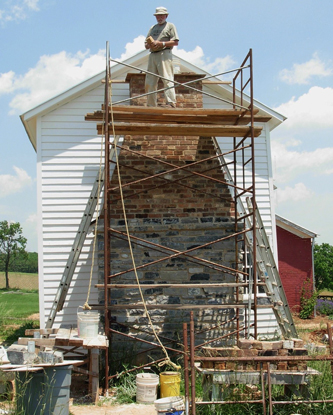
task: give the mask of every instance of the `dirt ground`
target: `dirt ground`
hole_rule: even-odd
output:
[[[109,402],[100,403],[99,405],[94,405],[88,404],[77,405],[74,398],[74,404],[70,404],[70,412],[74,415],[118,415],[156,415],[156,410],[154,405],[131,404],[125,405],[114,405]],[[299,333],[299,337],[303,339],[307,343],[312,343],[318,345],[328,345],[322,342],[323,335],[327,332],[327,323],[332,324],[333,326],[333,321],[324,316],[317,316],[317,317],[305,320],[300,319],[296,316],[294,316],[294,321]]]
[[[145,405],[141,404],[113,405],[107,404],[102,406],[84,405],[70,405],[70,413],[74,415],[121,415],[156,415],[157,412],[153,404]]]

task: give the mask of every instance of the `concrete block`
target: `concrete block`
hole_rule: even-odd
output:
[[[37,357],[35,353],[28,352],[28,346],[24,345],[18,345],[14,344],[10,346],[9,346],[7,350],[7,357],[11,364],[20,365],[29,364],[34,363]]]

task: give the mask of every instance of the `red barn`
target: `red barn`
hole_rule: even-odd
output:
[[[304,287],[308,292],[314,287],[313,270],[313,250],[316,234],[288,220],[276,215],[277,240],[278,252],[278,261],[279,271],[288,302],[291,310],[297,312],[300,310],[301,291]]]

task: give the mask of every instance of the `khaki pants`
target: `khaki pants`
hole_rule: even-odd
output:
[[[168,79],[162,79],[163,84],[164,88],[173,86],[174,72],[173,64],[172,59],[172,52],[170,49],[166,49],[159,52],[154,53],[150,53],[149,57],[148,66],[147,70],[157,75],[159,75]],[[147,93],[150,92],[156,91],[159,77],[154,75],[146,74],[145,89]],[[167,103],[176,103],[175,88],[171,88],[164,91],[165,98]],[[157,106],[157,94],[152,94],[147,96],[147,106]]]

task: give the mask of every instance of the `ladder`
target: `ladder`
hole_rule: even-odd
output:
[[[255,224],[251,222],[252,217],[247,214],[254,210],[249,198],[247,198],[248,209],[246,209],[243,202],[240,197],[237,197],[237,209],[240,219],[244,217],[246,229],[255,229],[256,235],[256,246],[257,244],[256,256],[257,272],[260,279],[264,284],[265,293],[272,303],[273,307],[273,311],[282,334],[284,338],[298,338],[296,329],[284,290],[264,226],[258,209],[256,209]],[[219,156],[220,164],[233,199],[236,200],[237,189],[234,185],[234,182],[217,141],[215,137],[212,137],[216,152]],[[253,245],[251,236],[251,232],[245,232],[246,244],[251,253]]]
[[[66,298],[76,267],[87,234],[97,205],[98,197],[98,191],[103,189],[104,183],[104,175],[105,167],[103,167],[102,171],[98,173],[96,178],[84,212],[80,223],[78,231],[73,243],[57,292],[51,308],[49,316],[45,328],[52,328],[57,312],[62,311]],[[119,136],[116,136],[114,140],[114,145],[111,147],[109,160],[113,160],[115,153],[115,149],[119,140]]]

